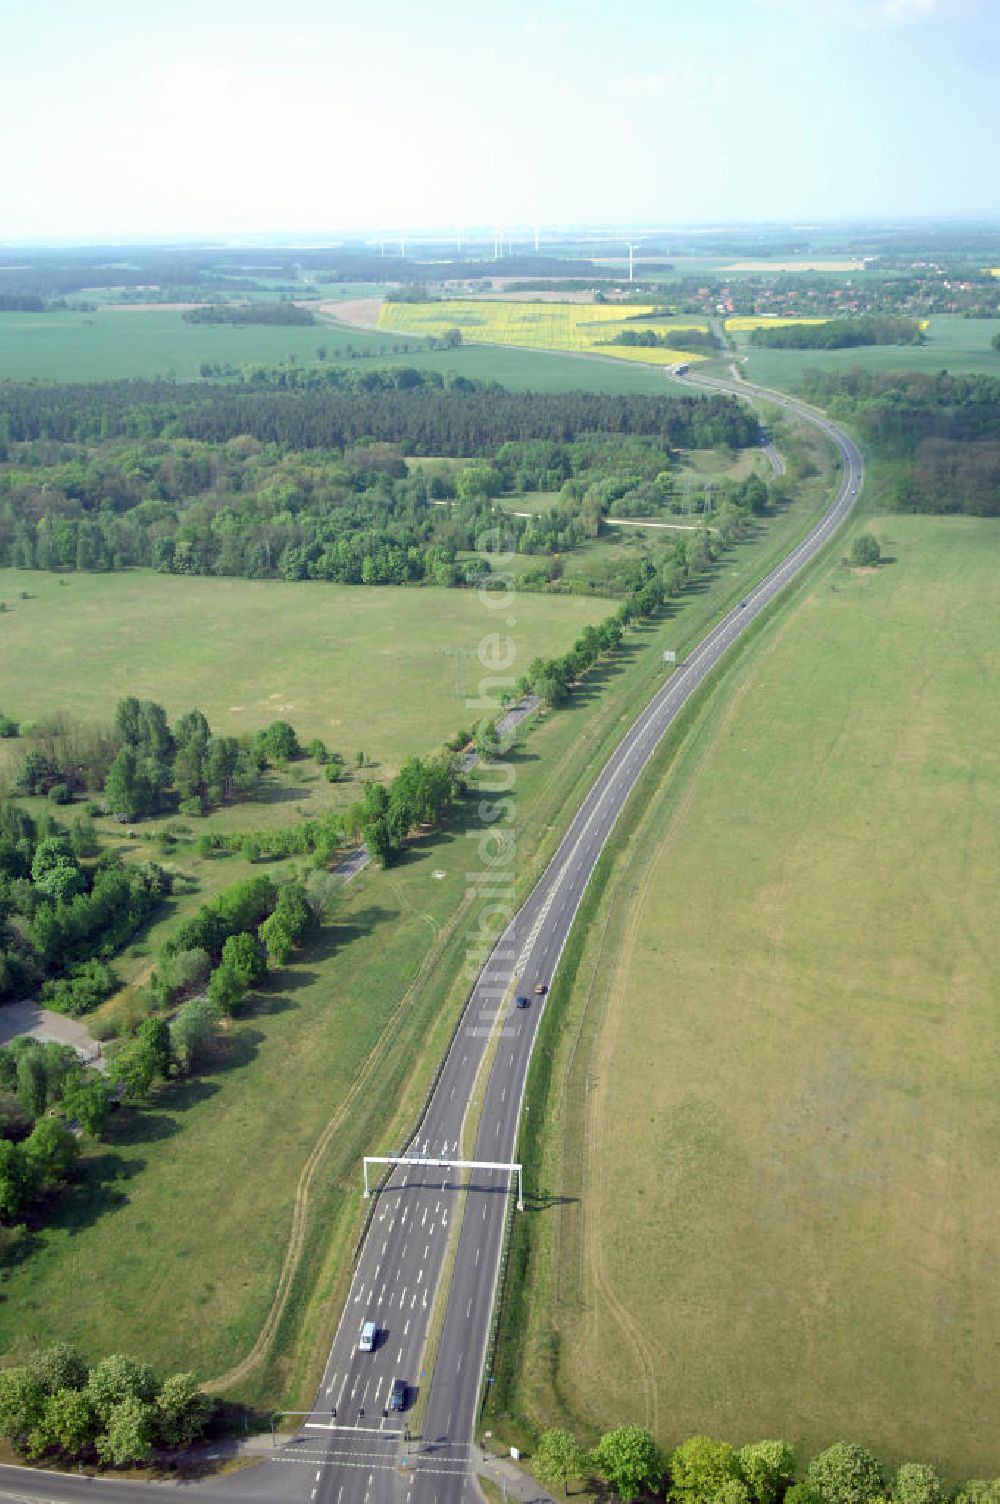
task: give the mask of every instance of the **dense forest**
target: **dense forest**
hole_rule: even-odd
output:
[[[240,434],[221,443],[180,438],[108,439],[90,444],[46,439],[7,441],[0,467],[0,563],[26,569],[105,571],[140,566],[170,573],[323,580],[358,585],[426,582],[448,586],[471,586],[487,573],[498,522],[496,497],[540,491],[559,494],[554,505],[533,517],[502,515],[504,535],[520,554],[548,556],[550,563],[521,579],[522,588],[566,588],[554,558],[600,533],[606,515],[643,517],[692,507],[692,497],[680,486],[671,443],[646,436],[594,432],[569,440],[519,439],[488,447],[475,464],[424,461],[408,465],[399,445],[370,442],[340,449],[295,449]],[[737,403],[685,401],[666,426],[690,439],[715,436],[714,408],[723,434],[738,420],[738,437],[751,437],[756,423]],[[768,489],[753,476],[745,484],[716,487],[714,524],[723,527],[727,508],[740,516],[765,508]],[[576,588],[624,595],[641,585],[630,562]]]
[[[278,325],[312,325],[318,323],[312,310],[290,301],[259,301],[205,305],[183,311],[182,317],[185,322],[196,324],[246,325],[251,324]]]
[[[718,343],[708,330],[690,329],[678,329],[661,332],[653,329],[628,329],[622,330],[604,344],[649,348],[667,348],[707,354],[718,353]]]
[[[0,312],[45,312],[46,305],[42,298],[37,295],[29,293],[0,293]]]
[[[898,371],[870,372],[857,368],[841,373],[805,372],[802,393],[837,417],[851,422],[875,456],[884,461],[882,479],[884,494],[898,510],[1000,516],[1000,379],[974,375],[931,374]]]
[[[319,367],[307,390],[260,390],[255,384],[182,386],[160,380],[64,385],[4,383],[0,387],[0,459],[6,442],[35,439],[86,440],[116,437],[154,438],[166,434],[218,443],[242,435],[301,449],[341,447],[374,440],[396,443],[413,454],[475,455],[506,441],[536,438],[565,442],[589,432],[650,435],[677,447],[743,446],[757,442],[757,420],[745,404],[726,396],[672,398],[637,394],[615,395],[586,392],[532,394],[510,392],[499,386],[456,378],[446,385],[439,375],[406,368],[355,373]]]
[[[772,348],[828,350],[877,345],[909,345],[926,343],[920,321],[914,319],[872,314],[855,318],[836,318],[813,324],[781,324],[753,329],[750,334],[750,345]]]

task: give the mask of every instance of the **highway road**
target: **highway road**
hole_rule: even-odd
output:
[[[457,1172],[430,1166],[398,1165],[377,1199],[311,1417],[293,1441],[270,1455],[266,1464],[216,1484],[185,1487],[185,1495],[207,1499],[280,1498],[309,1500],[311,1504],[462,1504],[477,1497],[470,1470],[473,1437],[510,1192],[510,1176],[504,1171]],[[516,1158],[523,1094],[531,1053],[545,1001],[533,988],[550,983],[595,864],[632,790],[658,744],[687,701],[750,624],[830,539],[849,513],[862,482],[862,458],[850,438],[827,419],[794,400],[748,384],[694,379],[689,384],[775,401],[807,418],[830,436],[844,461],[841,482],[831,506],[805,539],[708,633],[650,700],[600,771],[547,868],[489,957],[471,993],[418,1132],[407,1151],[437,1158],[459,1157],[463,1125],[483,1062],[489,1056],[474,1153],[474,1159],[505,1163]],[[0,1468],[0,1497],[62,1499],[149,1500],[149,1486],[63,1479],[47,1474],[47,1492],[33,1487],[37,1476]],[[432,1371],[423,1367],[432,1312],[453,1241],[457,1239]],[[398,1377],[407,1384],[407,1409],[387,1413],[391,1386]],[[361,1326],[375,1320],[380,1335],[374,1352],[359,1351]],[[419,1438],[409,1439],[406,1427],[418,1399],[424,1414]],[[515,1006],[517,993],[531,999],[527,1009]]]

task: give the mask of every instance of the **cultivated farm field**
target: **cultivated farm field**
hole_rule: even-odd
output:
[[[528,302],[459,299],[421,304],[383,302],[378,319],[379,330],[402,333],[443,335],[450,329],[460,329],[463,341],[592,354],[662,366],[705,358],[688,352],[661,347],[618,346],[606,343],[625,329],[651,330],[666,335],[672,329],[706,329],[704,319],[665,319],[635,322],[635,317],[652,312],[652,306],[582,303]]]
[[[529,1317],[514,1408],[547,1425],[569,1419],[591,1433],[628,1420],[651,1425],[663,1445],[705,1431],[738,1444],[757,1436],[785,1436],[807,1456],[839,1438],[869,1444],[888,1465],[908,1456],[935,1462],[949,1479],[996,1474],[1000,1298],[992,1271],[1000,1224],[994,1181],[1000,1121],[994,1066],[1000,1041],[995,989],[1000,953],[994,906],[1000,800],[996,522],[892,516],[873,523],[890,561],[874,573],[832,564],[739,659],[652,801],[590,926],[552,1069],[540,1177],[546,1210],[538,1215]]]
[[[493,616],[472,591],[187,578],[145,571],[66,575],[0,569],[0,596],[8,607],[0,618],[0,708],[18,721],[31,722],[56,710],[89,723],[109,723],[118,697],[128,694],[160,701],[172,719],[194,705],[204,708],[215,728],[228,735],[253,730],[279,716],[292,722],[303,741],[317,735],[351,761],[360,749],[390,772],[409,754],[430,752],[470,719],[464,704],[481,675],[475,654],[482,636],[494,630]],[[519,673],[534,657],[566,650],[584,626],[610,614],[607,600],[533,595],[518,597],[513,628]],[[0,776],[18,755],[18,741],[0,741]]]

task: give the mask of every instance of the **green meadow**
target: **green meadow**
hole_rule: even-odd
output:
[[[482,637],[495,630],[493,616],[474,591],[349,586],[168,576],[147,571],[59,576],[37,571],[0,570],[0,596],[7,608],[0,617],[0,709],[28,724],[57,711],[89,723],[108,724],[118,698],[128,694],[158,700],[173,719],[193,705],[204,709],[219,732],[237,735],[280,717],[291,721],[303,741],[318,735],[352,762],[360,749],[390,772],[408,755],[433,749],[472,718],[464,706],[482,675],[476,655]],[[568,648],[584,626],[610,614],[607,600],[537,595],[519,596],[513,630],[520,665]],[[17,741],[0,741],[0,772],[16,755]]]
[[[639,827],[623,842],[588,930],[555,1052],[537,1173],[547,1196],[535,1224],[526,1328],[514,1337],[512,1410],[539,1425],[574,1423],[585,1436],[622,1421],[648,1424],[665,1447],[698,1432],[740,1442],[782,1435],[806,1457],[840,1438],[870,1445],[888,1466],[908,1457],[935,1463],[949,1480],[995,1474],[1000,1296],[992,1272],[1000,1225],[995,1179],[1000,1123],[994,1068],[1000,1043],[995,984],[1000,962],[994,888],[1000,857],[1000,703],[996,633],[999,532],[991,519],[876,517],[886,561],[877,571],[851,571],[830,560],[733,663],[671,764],[664,761]]]
[[[510,350],[463,348],[433,351],[423,349],[421,339],[366,332],[323,317],[311,326],[186,324],[178,310],[131,308],[123,304],[88,313],[0,314],[0,380],[98,381],[159,376],[185,381],[198,379],[201,363],[243,365],[256,363],[273,366],[293,359],[302,365],[316,364],[318,347],[325,347],[327,363],[347,363],[363,371],[372,359],[383,365],[408,365],[500,383],[516,390],[559,391],[587,388],[611,392],[662,392],[665,379],[654,371],[633,369],[625,363]]]
[[[836,372],[858,367],[870,371],[901,370],[934,373],[944,370],[1000,377],[1000,354],[991,348],[990,341],[1000,329],[1000,320],[967,319],[956,316],[937,316],[930,318],[926,344],[922,346],[872,346],[832,351],[763,349],[750,346],[745,333],[735,335],[738,349],[747,356],[743,369],[747,378],[778,390],[795,391],[806,369]]]

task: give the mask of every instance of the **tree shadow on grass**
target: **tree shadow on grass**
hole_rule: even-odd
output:
[[[125,1159],[119,1155],[105,1151],[98,1155],[82,1159],[73,1178],[64,1191],[40,1208],[36,1226],[73,1235],[88,1227],[109,1211],[127,1205],[130,1199],[125,1188],[128,1182],[145,1170],[146,1161],[141,1158]]]
[[[179,1132],[177,1122],[167,1112],[143,1111],[137,1108],[124,1108],[110,1118],[104,1136],[105,1144],[130,1145],[165,1141]],[[175,1092],[171,1091],[171,1107],[176,1106]]]
[[[218,1076],[247,1065],[256,1058],[260,1045],[266,1037],[262,1031],[242,1023],[238,1027],[228,1031],[217,1039],[210,1062],[206,1062],[205,1071],[213,1076]],[[195,1105],[219,1089],[213,1082],[196,1073],[193,1077],[176,1084],[171,1093],[171,1105],[174,1099],[173,1094],[176,1090],[181,1098],[180,1109]]]
[[[320,963],[340,951],[354,940],[371,935],[378,926],[400,918],[400,910],[380,905],[372,904],[351,914],[346,922],[329,922],[310,940],[306,957],[309,963]]]
[[[280,804],[309,801],[311,789],[298,785],[292,786],[280,784],[264,784],[252,802],[256,804]]]

